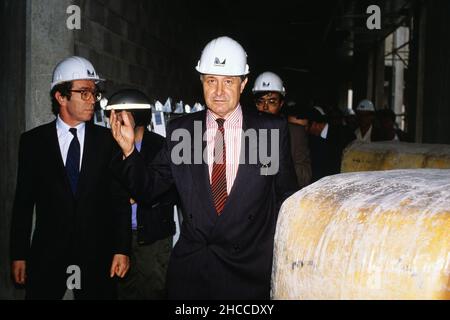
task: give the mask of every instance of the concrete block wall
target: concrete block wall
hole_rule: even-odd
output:
[[[121,88],[130,87],[139,89],[146,93],[151,99],[164,101],[170,96],[176,101],[181,99],[190,103],[197,101],[199,83],[197,74],[194,68],[201,50],[192,39],[194,35],[189,17],[185,15],[187,2],[176,0],[168,2],[164,1],[132,0],[80,0],[76,2],[80,7],[82,14],[81,30],[75,31],[74,53],[87,58],[92,62],[101,76],[108,80],[104,85],[108,95]]]

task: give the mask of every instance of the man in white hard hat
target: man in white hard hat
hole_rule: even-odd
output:
[[[276,74],[269,71],[261,73],[256,79],[252,91],[254,95],[256,107],[260,112],[264,112],[276,115],[281,115],[281,111],[284,104],[284,99],[286,92],[282,79]],[[312,176],[311,167],[310,154],[308,144],[307,134],[304,126],[297,123],[293,123],[289,122],[290,143],[291,153],[299,187],[303,187],[309,184]]]
[[[355,111],[357,118],[358,123],[358,127],[355,132],[356,139],[360,141],[369,142],[378,140],[376,137],[378,133],[377,128],[374,128],[375,114],[375,108],[372,101],[365,99],[360,101],[357,106]]]
[[[67,289],[73,289],[75,299],[114,299],[115,285],[114,274],[122,278],[127,271],[129,263],[128,255],[130,243],[129,216],[114,216],[112,209],[116,206],[111,193],[113,184],[108,169],[114,146],[109,130],[90,123],[94,110],[94,105],[101,97],[97,85],[100,79],[91,63],[82,57],[72,56],[61,61],[54,70],[51,86],[52,108],[57,117],[54,121],[23,133],[20,140],[18,175],[11,226],[11,244],[12,274],[15,282],[26,286],[26,299],[62,299]],[[34,207],[36,216],[33,238],[30,245]]]
[[[279,114],[284,103],[284,96],[286,95],[286,91],[284,87],[282,79],[276,74],[272,72],[267,71],[260,74],[256,79],[252,91],[254,95],[255,99],[255,103],[258,110],[262,112],[265,112],[277,115]]]
[[[170,299],[268,299],[270,295],[270,282],[272,266],[273,241],[278,211],[284,199],[297,189],[289,148],[287,123],[284,119],[244,109],[238,102],[247,82],[248,69],[246,54],[241,45],[229,37],[220,37],[209,42],[203,51],[197,66],[203,88],[204,96],[208,109],[176,119],[169,124],[165,148],[160,153],[149,168],[134,147],[133,129],[126,113],[111,114],[111,125],[114,136],[123,150],[113,162],[112,169],[127,185],[137,201],[150,202],[160,192],[175,184],[179,193],[184,216],[180,237],[172,253],[168,270],[168,291]],[[268,143],[269,149],[275,142],[280,148],[271,150],[274,157],[269,163],[260,158],[254,162],[250,159],[265,147],[264,142]],[[188,134],[194,144],[183,151],[183,162],[178,162],[179,146],[179,136]],[[249,145],[249,132],[256,136],[261,130],[266,132],[269,140],[259,138],[256,145]],[[202,142],[201,135],[206,131],[206,141]],[[270,172],[273,165],[278,169]],[[205,155],[202,161],[203,144]]]

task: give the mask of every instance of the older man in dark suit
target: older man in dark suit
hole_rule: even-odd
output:
[[[131,240],[129,216],[114,216],[110,210],[119,204],[114,202],[113,194],[120,195],[120,187],[113,191],[109,165],[115,144],[108,130],[90,123],[94,110],[94,103],[101,98],[96,85],[100,80],[90,62],[83,58],[74,56],[63,60],[54,70],[51,91],[53,111],[58,116],[56,120],[24,133],[20,141],[18,178],[12,218],[11,243],[12,273],[16,283],[26,285],[26,299],[62,299],[67,289],[74,289],[75,299],[105,299],[114,298],[114,283],[111,278],[115,275],[123,277],[129,266],[128,254]],[[36,222],[33,238],[30,244],[34,207],[36,211]]]
[[[179,118],[170,123],[165,145],[149,168],[134,147],[134,131],[126,113],[112,114],[111,123],[113,134],[123,151],[112,163],[113,170],[120,180],[128,186],[134,199],[143,202],[149,202],[173,184],[178,188],[184,216],[180,237],[172,253],[168,270],[168,290],[170,299],[268,299],[270,295],[270,284],[273,250],[273,240],[279,208],[284,199],[297,189],[295,174],[290,156],[287,121],[266,113],[248,112],[241,107],[239,100],[247,82],[248,67],[245,52],[239,43],[227,37],[221,37],[211,41],[205,48],[196,69],[200,74],[207,110]]]

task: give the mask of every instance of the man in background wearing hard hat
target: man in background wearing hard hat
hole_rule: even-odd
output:
[[[267,71],[259,75],[256,79],[252,91],[254,95],[256,107],[260,111],[276,115],[280,115],[281,110],[284,104],[284,98],[286,94],[282,79],[275,73]],[[291,153],[299,187],[301,188],[309,184],[311,179],[311,169],[310,154],[308,146],[308,140],[306,131],[304,126],[296,123],[289,122],[290,143]]]
[[[94,110],[94,103],[102,98],[97,86],[100,79],[91,63],[84,58],[73,56],[62,60],[54,69],[51,90],[52,107],[57,119],[22,134],[20,142],[17,186],[13,208],[11,238],[12,275],[16,283],[26,286],[26,299],[62,299],[67,289],[73,289],[75,299],[110,299],[115,297],[115,284],[111,278],[116,275],[122,278],[127,271],[129,263],[128,255],[130,243],[129,216],[114,216],[111,212],[115,205],[111,195],[111,179],[108,168],[115,144],[108,130],[90,123]],[[30,243],[34,207],[36,216],[33,238]]]
[[[378,137],[380,136],[380,131],[379,127],[376,122],[375,108],[373,102],[367,99],[364,99],[358,103],[355,111],[357,118],[358,123],[358,127],[355,132],[356,139],[359,141],[368,142],[382,140]]]
[[[268,299],[270,295],[270,283],[272,266],[273,242],[278,211],[283,200],[297,189],[289,148],[287,122],[281,118],[245,110],[239,103],[241,94],[245,87],[249,71],[245,51],[239,43],[228,37],[221,37],[211,41],[204,49],[196,69],[200,74],[205,101],[208,109],[176,119],[169,124],[165,147],[149,168],[134,147],[134,131],[126,113],[111,114],[111,124],[113,135],[121,147],[122,153],[112,161],[112,169],[126,184],[137,201],[149,202],[161,192],[175,183],[179,193],[184,216],[180,237],[172,253],[168,270],[168,291],[170,299]],[[248,130],[258,133],[263,130],[277,133],[275,141],[269,140],[269,147],[274,142],[280,147],[275,151],[278,170],[272,174],[264,174],[272,164],[260,162],[253,163],[248,159],[264,146],[259,138],[254,149],[249,147],[248,139],[242,139]],[[174,155],[178,146],[176,137],[188,133],[194,143],[187,153],[188,162],[175,163]],[[205,157],[198,163],[195,157],[204,150]],[[196,139],[205,132],[206,141]]]

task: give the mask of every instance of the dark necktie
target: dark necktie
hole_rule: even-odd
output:
[[[218,129],[215,136],[214,145],[214,159],[212,172],[211,185],[213,198],[216,210],[218,215],[222,213],[227,196],[226,165],[226,150],[224,133],[224,129],[223,125],[225,120],[220,118],[215,121],[218,123]]]
[[[71,142],[68,151],[65,168],[69,179],[70,184],[73,194],[77,193],[76,192],[79,175],[80,153],[80,145],[79,141],[77,137],[77,128],[72,128],[68,130],[73,134],[74,137]]]

